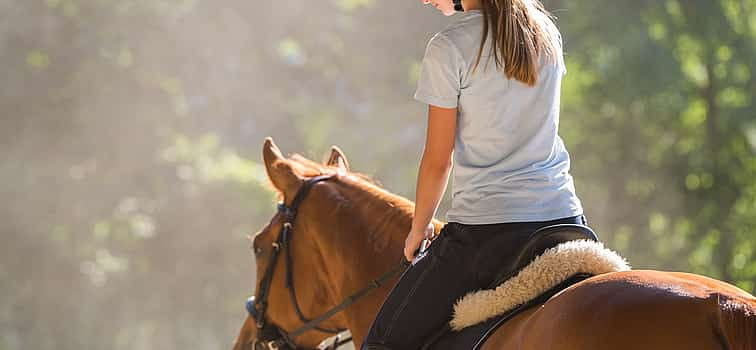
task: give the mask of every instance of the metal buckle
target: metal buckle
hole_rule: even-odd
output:
[[[277,343],[278,343],[277,340],[271,340],[264,343],[267,349],[274,350],[279,350],[280,348]]]

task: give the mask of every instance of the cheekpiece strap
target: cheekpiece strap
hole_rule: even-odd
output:
[[[286,221],[292,221],[293,219],[294,214],[290,209],[290,208],[285,205],[283,201],[279,201],[277,207],[278,211],[286,218]]]

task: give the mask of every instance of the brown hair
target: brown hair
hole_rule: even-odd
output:
[[[479,65],[484,46],[491,27],[494,38],[490,49],[498,70],[503,68],[507,78],[514,78],[531,86],[535,85],[537,78],[539,56],[543,53],[553,62],[557,55],[559,42],[558,32],[549,28],[550,22],[554,17],[547,11],[539,0],[481,0],[481,7],[484,23],[481,42],[478,52],[475,68]]]

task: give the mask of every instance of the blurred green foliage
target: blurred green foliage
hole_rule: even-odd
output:
[[[425,107],[411,100],[425,42],[450,20],[413,1],[334,0],[325,2],[156,0],[150,1],[41,0],[20,2],[0,1],[0,78],[0,235],[0,349],[228,349],[246,315],[242,303],[254,287],[254,268],[246,237],[264,225],[274,213],[275,196],[268,185],[259,154],[263,138],[272,135],[283,149],[320,161],[333,143],[345,150],[354,170],[370,174],[389,190],[411,198],[424,137]],[[561,133],[572,155],[572,171],[589,220],[606,244],[626,256],[634,267],[696,272],[729,281],[751,292],[756,288],[756,89],[756,0],[663,0],[608,3],[596,0],[546,0],[564,35],[569,73],[564,81]],[[448,193],[440,211],[448,208]]]

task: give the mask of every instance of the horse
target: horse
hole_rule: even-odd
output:
[[[233,345],[233,350],[264,349],[314,349],[333,333],[349,329],[355,346],[359,348],[382,302],[397,279],[404,260],[402,250],[412,219],[414,204],[407,199],[384,190],[365,175],[351,171],[345,153],[333,145],[328,160],[321,164],[296,154],[285,158],[270,137],[263,142],[263,161],[272,188],[278,193],[279,211],[258,233],[251,237],[257,268],[256,294],[246,306],[249,312]],[[596,275],[574,284],[552,296],[547,300],[516,315],[495,330],[482,345],[481,349],[558,349],[565,350],[608,349],[620,350],[641,349],[698,349],[756,350],[756,298],[733,285],[703,276],[688,273],[647,270],[630,270]],[[434,232],[438,232],[444,223],[433,219]]]

